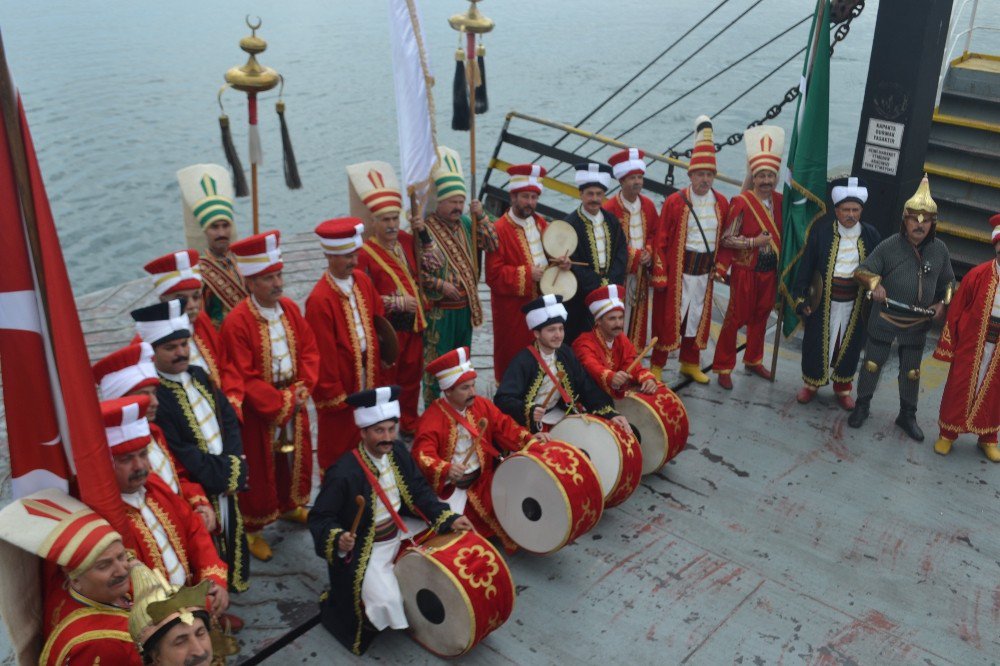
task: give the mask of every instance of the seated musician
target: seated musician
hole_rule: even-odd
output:
[[[607,285],[592,291],[584,301],[595,319],[595,326],[591,331],[583,333],[574,341],[572,347],[581,364],[601,389],[616,399],[622,398],[627,389],[637,389],[644,393],[650,394],[656,391],[657,383],[652,373],[637,362],[638,354],[632,342],[624,332],[625,320],[624,287],[617,285]]]
[[[546,295],[534,300],[522,307],[528,328],[533,331],[535,342],[517,353],[505,371],[494,401],[502,411],[533,432],[548,431],[571,411],[581,411],[610,419],[627,428],[627,420],[616,412],[610,397],[599,388],[585,371],[570,347],[563,344],[567,314],[560,295]]]
[[[426,521],[432,530],[444,532],[474,529],[468,518],[458,515],[436,497],[406,449],[397,437],[400,413],[398,385],[362,391],[346,397],[361,437],[360,445],[341,457],[324,475],[322,486],[308,518],[316,553],[327,561],[331,590],[321,602],[321,622],[348,649],[359,655],[365,652],[376,635],[386,628],[401,629],[409,627],[403,609],[403,600],[393,569],[406,527],[400,514]]]
[[[502,452],[521,450],[533,438],[530,432],[519,425],[487,399],[476,395],[476,372],[471,364],[469,347],[462,347],[444,354],[427,365],[427,372],[435,377],[443,395],[428,406],[419,421],[411,454],[434,490],[455,512],[466,515],[480,534],[486,537],[496,536],[510,553],[517,548],[497,522],[493,507],[491,489],[494,469]],[[549,435],[541,433],[533,437],[547,442]]]

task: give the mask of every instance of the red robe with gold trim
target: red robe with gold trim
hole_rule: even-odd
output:
[[[271,347],[268,323],[248,297],[229,312],[221,332],[232,364],[240,374],[244,389],[244,424],[241,432],[248,469],[248,489],[240,494],[239,500],[247,531],[258,531],[284,513],[309,502],[311,495],[312,461],[312,445],[307,409],[294,409],[296,391],[302,386],[311,392],[316,384],[319,370],[319,353],[314,335],[295,302],[288,298],[280,298],[281,317],[291,358],[293,379],[287,387],[277,388],[272,376]],[[279,428],[284,429],[295,451],[287,455],[276,451],[275,439]]]
[[[620,389],[613,389],[610,382],[613,375],[620,370],[625,370],[636,358],[638,354],[632,342],[624,332],[619,334],[614,340],[610,349],[606,344],[602,335],[596,328],[578,336],[572,345],[575,354],[583,367],[601,389],[616,399],[623,398],[627,389],[641,384],[647,380],[656,380],[651,372],[638,363],[630,374],[633,384],[627,383]]]
[[[533,263],[530,249],[524,231],[505,214],[495,222],[495,229],[498,239],[498,249],[487,254],[485,262],[485,280],[491,290],[491,306],[494,329],[494,371],[497,382],[501,381],[504,371],[516,354],[534,341],[533,333],[524,324],[525,318],[520,308],[539,296],[538,285],[531,277]],[[544,234],[548,222],[536,214],[534,218],[540,233]]]
[[[649,338],[647,323],[651,304],[649,298],[649,289],[651,285],[651,273],[653,265],[642,268],[642,274],[637,286],[638,294],[635,305],[630,314],[627,324],[630,338],[636,347],[644,348]],[[603,209],[613,214],[620,222],[626,241],[628,254],[627,273],[631,276],[639,275],[641,251],[631,247],[630,228],[631,214],[625,206],[620,192],[604,202]],[[652,254],[657,233],[659,216],[653,200],[639,194],[643,244],[644,248]]]
[[[985,356],[986,333],[998,287],[998,267],[995,259],[971,269],[962,280],[949,307],[947,321],[934,353],[934,357],[951,364],[941,402],[939,424],[943,436],[953,440],[961,433],[976,433],[982,442],[996,442],[1000,424],[1000,345],[996,345],[990,357]],[[977,385],[985,363],[987,364],[981,386]]]
[[[203,580],[213,581],[222,588],[227,585],[227,565],[219,556],[211,537],[202,520],[193,510],[184,499],[174,493],[155,473],[150,473],[145,484],[147,505],[162,525],[175,552],[184,570],[189,584],[195,584]],[[167,576],[160,551],[152,532],[144,521],[140,511],[126,503],[124,506],[131,530],[131,536],[136,546],[136,557],[152,569],[157,569]]]
[[[423,369],[423,332],[426,327],[425,304],[414,276],[417,275],[413,236],[400,230],[398,237],[398,247],[402,250],[405,260],[380,245],[375,238],[369,238],[358,253],[358,269],[367,272],[380,296],[400,294],[416,298],[419,304],[416,313],[404,317],[402,313],[386,307],[387,315],[396,332],[399,345],[399,356],[395,364],[383,372],[383,383],[400,385],[401,431],[410,433],[415,430],[418,418],[418,405]],[[401,319],[409,325],[407,330],[402,330]]]
[[[43,666],[112,666],[142,666],[143,661],[131,637],[128,626],[129,611],[94,601],[59,586],[51,592],[56,598],[46,599],[46,608],[53,611],[46,613],[45,624],[52,627],[48,634],[38,663]]]
[[[324,473],[342,454],[356,446],[360,436],[353,418],[353,410],[344,402],[347,396],[358,391],[379,386],[383,370],[381,366],[378,342],[373,323],[375,314],[384,316],[384,308],[380,297],[370,278],[361,270],[353,270],[353,291],[359,310],[368,348],[362,353],[354,322],[349,296],[338,288],[327,270],[314,287],[306,302],[305,316],[314,333],[320,355],[319,375],[313,394],[318,420],[317,460]]]
[[[658,337],[656,352],[666,353],[679,348],[683,337],[681,316],[684,258],[690,212],[681,195],[691,202],[691,192],[689,187],[668,196],[661,210],[654,249],[653,285],[654,289],[653,314],[653,335]],[[697,348],[701,350],[706,348],[711,324],[714,281],[710,272],[695,341]],[[717,225],[714,243],[717,249],[729,210],[729,203],[725,197],[712,189],[716,201],[715,210]]]
[[[478,532],[485,537],[498,535],[509,552],[516,550],[517,546],[506,534],[496,519],[491,492],[492,480],[497,463],[493,456],[485,450],[482,442],[489,443],[497,450],[520,451],[532,437],[530,433],[501,411],[488,399],[477,396],[464,415],[475,428],[482,417],[488,421],[481,443],[476,447],[481,473],[477,480],[467,488],[468,498],[464,514],[469,517]],[[461,426],[442,404],[445,398],[439,398],[426,408],[420,419],[411,452],[419,468],[439,497],[446,500],[456,488],[447,479]]]
[[[211,506],[206,493],[200,484],[190,479],[186,469],[180,465],[169,448],[161,428],[154,423],[149,423],[150,432],[153,446],[157,446],[165,456],[173,471],[181,495],[192,508],[203,506]]]

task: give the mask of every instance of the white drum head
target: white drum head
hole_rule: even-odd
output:
[[[576,276],[570,271],[565,271],[556,266],[550,266],[544,271],[539,284],[539,288],[542,294],[553,294],[562,296],[564,301],[567,301],[575,295],[578,287]]]
[[[594,465],[601,484],[603,496],[606,500],[616,487],[622,470],[622,454],[614,434],[608,427],[595,417],[585,416],[569,416],[553,427],[549,434],[551,438],[571,444],[584,452]]]
[[[549,257],[558,258],[572,254],[576,250],[578,243],[578,238],[575,230],[569,223],[563,220],[552,220],[547,226],[543,234],[542,241],[543,248]]]
[[[639,431],[643,463],[642,474],[646,475],[658,471],[666,462],[668,451],[668,438],[662,422],[651,405],[638,398],[628,396],[615,402],[615,409],[628,420],[629,424]]]
[[[408,550],[398,560],[394,569],[403,597],[405,614],[416,641],[438,654],[444,656],[457,656],[468,650],[474,638],[475,622],[472,608],[466,595],[449,574],[439,563],[415,550]]]
[[[544,464],[527,455],[514,455],[504,460],[496,469],[491,490],[495,513],[500,524],[514,542],[527,551],[538,554],[552,553],[562,547],[568,539],[571,528],[572,513],[568,498],[558,480]]]

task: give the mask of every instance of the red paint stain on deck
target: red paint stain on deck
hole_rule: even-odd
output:
[[[740,533],[746,533],[748,532],[747,528],[737,523],[731,523],[726,526],[729,530]]]
[[[842,658],[850,647],[862,639],[894,631],[899,625],[888,618],[880,612],[872,610],[840,629],[825,645],[830,651],[819,653],[813,663],[824,666],[842,663]],[[908,653],[913,647],[905,644],[897,644],[897,648],[900,654]],[[901,642],[891,635],[886,637],[891,645]]]
[[[996,625],[1000,620],[1000,585],[994,589],[992,596],[992,607],[991,614],[992,620]]]
[[[656,625],[651,625],[648,630],[646,634],[646,641],[655,641],[655,633]]]
[[[835,421],[829,438],[824,442],[824,448],[832,454],[838,459],[849,462],[853,461],[855,457],[854,453],[843,443],[843,431],[846,420],[846,416],[838,416]]]
[[[975,594],[975,599],[971,611],[971,619],[969,616],[969,608],[965,606],[962,610],[962,616],[958,623],[958,635],[964,641],[971,644],[980,649],[982,648],[982,642],[979,630],[979,621],[981,594],[981,590],[977,590]]]
[[[729,585],[732,581],[740,576],[745,570],[741,567],[736,567],[730,572],[721,577],[716,579],[711,582],[711,587],[721,588]]]

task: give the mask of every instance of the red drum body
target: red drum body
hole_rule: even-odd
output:
[[[429,651],[441,657],[454,657],[466,654],[487,635],[502,625],[511,615],[514,605],[514,586],[510,571],[504,559],[494,546],[475,532],[458,532],[433,537],[420,545],[406,548],[395,563],[395,572],[404,600],[404,610],[414,639]]]
[[[569,443],[584,452],[596,469],[604,495],[604,507],[615,506],[625,501],[637,488],[641,478],[642,468],[642,453],[638,442],[633,433],[624,429],[609,421],[590,415],[573,415],[565,418],[553,427],[549,433],[552,438]]]
[[[677,395],[664,385],[660,385],[654,394],[646,394],[635,391],[629,391],[624,398],[615,401],[615,409],[626,418],[632,426],[638,430],[643,461],[642,475],[650,474],[659,470],[685,447],[689,433],[689,423],[686,410]]]
[[[553,553],[593,528],[601,517],[604,500],[599,478],[593,465],[579,449],[561,442],[533,443],[503,460],[495,471],[491,491],[497,520],[512,540],[525,550],[537,554]]]

